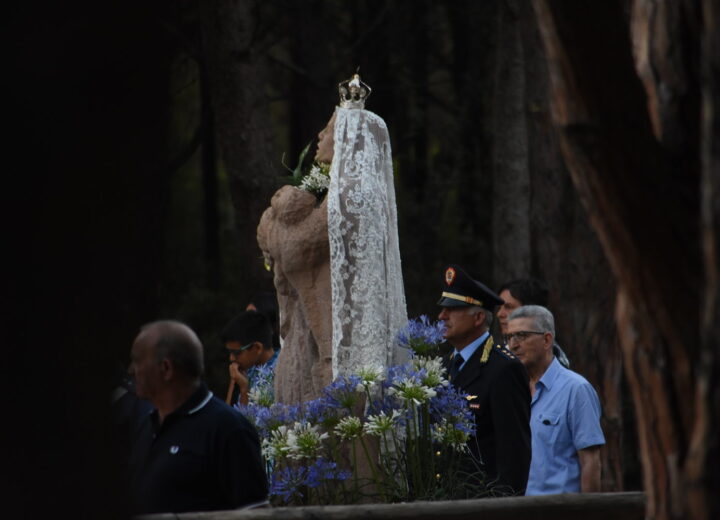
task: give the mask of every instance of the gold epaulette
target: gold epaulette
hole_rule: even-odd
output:
[[[494,343],[492,336],[489,336],[483,348],[482,357],[481,355],[480,363],[483,364],[487,363],[488,360]]]

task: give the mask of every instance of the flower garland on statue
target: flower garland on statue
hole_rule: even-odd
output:
[[[468,472],[467,440],[475,433],[474,417],[467,403],[467,396],[448,383],[438,348],[443,338],[443,323],[431,323],[425,315],[407,325],[398,335],[398,346],[411,350],[413,358],[407,364],[390,367],[385,374],[370,367],[348,376],[340,377],[324,389],[323,397],[298,405],[269,404],[268,392],[261,389],[250,395],[250,405],[236,407],[255,424],[262,440],[262,451],[267,464],[272,502],[279,505],[352,504],[370,499],[385,502],[420,500],[443,500],[484,496],[495,493],[484,485],[482,475],[477,471]],[[358,475],[358,461],[362,456],[370,470],[370,476]]]
[[[330,165],[325,163],[319,163],[315,162],[311,167],[309,172],[302,177],[299,188],[311,192],[320,198],[327,192],[330,182]]]
[[[313,162],[309,168],[304,167],[304,162],[312,142],[310,142],[301,152],[299,156],[297,166],[293,169],[284,164],[284,156],[282,163],[285,168],[291,173],[288,183],[314,194],[320,201],[328,190],[330,179],[330,164],[317,162]]]

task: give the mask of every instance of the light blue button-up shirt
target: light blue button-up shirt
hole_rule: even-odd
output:
[[[462,364],[459,369],[461,372],[467,362],[477,349],[485,342],[489,335],[489,331],[486,331],[485,333],[459,351],[455,352],[454,356],[460,355],[464,360]]]
[[[583,376],[563,367],[555,358],[537,384],[531,403],[531,417],[530,422],[532,441],[532,455],[526,495],[555,494],[580,491],[580,466],[577,451],[593,446],[606,444],[600,424],[601,409],[599,399],[593,387]]]

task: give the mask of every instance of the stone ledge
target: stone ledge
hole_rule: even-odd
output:
[[[145,520],[515,520],[609,520],[643,520],[645,516],[645,495],[641,492],[569,494],[526,497],[511,497],[450,501],[401,503],[397,504],[367,504],[343,506],[269,507],[259,509],[190,513],[146,515],[135,518]]]

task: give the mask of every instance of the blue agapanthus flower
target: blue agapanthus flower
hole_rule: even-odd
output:
[[[330,481],[343,481],[349,479],[352,475],[350,471],[338,469],[337,463],[320,457],[311,465],[307,468],[306,483],[307,487],[315,488]]]
[[[427,315],[422,315],[418,318],[413,320],[409,320],[406,326],[400,330],[397,336],[397,342],[399,346],[411,350],[415,355],[424,356],[437,355],[438,346],[444,341],[445,324],[441,321],[431,323]]]
[[[418,370],[410,363],[404,363],[406,364],[392,366],[388,368],[388,375],[386,379],[383,383],[383,387],[387,389],[401,381],[411,379],[419,382],[422,381],[423,372]]]
[[[322,397],[305,402],[303,405],[303,419],[308,422],[313,424],[322,423],[329,410],[327,401]]]
[[[306,483],[308,469],[303,466],[296,467],[288,466],[281,469],[276,469],[271,475],[269,493],[271,497],[278,497],[283,503],[287,504],[291,502],[295,499],[302,499],[304,496],[301,489]]]
[[[293,423],[301,418],[300,407],[297,405],[288,405],[276,403],[269,407],[251,403],[247,405],[236,404],[235,408],[245,415],[251,421],[258,431],[261,438],[269,437],[272,431],[283,425],[288,425]]]
[[[265,426],[271,417],[271,413],[268,407],[254,403],[250,403],[247,405],[243,405],[238,403],[233,407],[244,415],[255,427],[261,436],[264,436],[266,432]]]
[[[337,407],[352,411],[354,407],[362,396],[361,391],[362,391],[361,378],[356,375],[351,375],[347,376],[341,376],[336,379],[329,385],[323,389],[324,397],[326,402],[329,407]]]
[[[455,428],[471,435],[475,434],[474,414],[469,407],[467,399],[468,394],[458,391],[453,385],[446,387],[441,386],[437,388],[437,395],[429,401],[431,407],[429,407],[432,420],[436,422],[440,422],[444,419],[450,424],[454,425]]]
[[[343,481],[348,479],[353,475],[350,471],[338,469],[337,463],[321,457],[308,466],[289,466],[275,471],[271,474],[269,495],[280,499],[283,503],[287,503],[304,498],[302,487],[315,488],[333,481]]]

